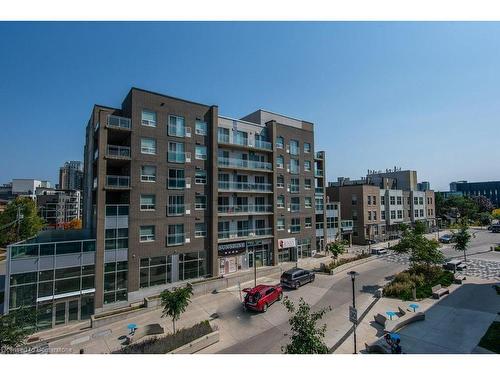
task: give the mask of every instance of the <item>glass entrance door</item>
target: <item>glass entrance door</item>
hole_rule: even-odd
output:
[[[59,302],[61,303],[56,303],[55,312],[55,325],[59,325],[67,323],[66,322],[66,302]]]

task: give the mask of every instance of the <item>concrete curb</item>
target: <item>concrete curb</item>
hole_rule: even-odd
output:
[[[219,331],[215,331],[213,332],[193,341],[169,352],[165,354],[193,354],[201,350],[218,342],[220,338]]]

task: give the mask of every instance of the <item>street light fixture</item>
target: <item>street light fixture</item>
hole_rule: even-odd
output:
[[[356,334],[357,318],[357,314],[355,302],[355,277],[359,275],[356,271],[351,271],[346,274],[350,275],[352,283],[352,293],[353,301],[352,308],[354,312],[355,316],[356,317],[350,318],[353,322],[353,328],[354,348],[354,353],[352,354],[357,354],[356,339]]]

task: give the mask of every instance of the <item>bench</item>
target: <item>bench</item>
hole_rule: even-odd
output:
[[[149,324],[139,328],[135,330],[133,334],[130,334],[126,336],[125,343],[127,345],[136,342],[146,336],[164,334],[164,329],[159,324],[155,323],[156,324]]]
[[[455,284],[463,284],[463,281],[467,280],[466,279],[466,277],[461,275],[457,275],[459,276],[455,276],[454,281]]]
[[[425,314],[422,312],[414,312],[406,311],[398,306],[398,319],[391,320],[380,314],[375,315],[374,318],[375,322],[376,322],[383,326],[385,332],[394,332],[398,330],[404,326],[411,323],[425,319]]]
[[[432,287],[432,294],[433,298],[438,299],[442,296],[446,294],[449,294],[449,290],[446,288],[444,288],[440,285],[442,284],[437,284],[436,286]]]

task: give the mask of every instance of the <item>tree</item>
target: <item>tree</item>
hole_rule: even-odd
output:
[[[425,265],[427,269],[434,264],[439,264],[444,261],[444,257],[439,248],[439,243],[433,239],[427,239],[421,232],[421,228],[416,228],[412,230],[408,229],[404,230],[401,240],[392,248],[399,253],[406,253],[410,255],[410,262],[414,265],[421,264]]]
[[[491,212],[494,208],[494,207],[490,199],[485,196],[480,195],[478,196],[473,196],[472,199],[477,206],[478,210],[480,213],[485,212]]]
[[[346,244],[344,241],[336,241],[334,242],[328,243],[326,247],[326,250],[332,254],[335,260],[336,261],[339,255],[343,254],[345,252],[345,248]]]
[[[67,230],[78,229],[82,229],[82,221],[78,218],[76,218],[66,223],[64,223],[64,229]]]
[[[413,232],[416,234],[421,234],[421,235],[425,234],[427,230],[426,226],[423,221],[416,221],[415,225],[414,226]]]
[[[26,307],[22,307],[12,311],[6,315],[0,315],[0,353],[13,349],[24,344],[27,337],[36,331],[36,310]]]
[[[5,246],[34,236],[44,227],[44,221],[38,214],[36,204],[32,199],[25,197],[17,197],[16,199],[8,204],[4,212],[0,213],[0,246]],[[22,219],[18,220],[18,212],[21,216]]]
[[[163,307],[162,318],[167,316],[172,319],[173,327],[173,333],[177,332],[176,331],[175,322],[179,319],[181,314],[185,311],[190,302],[190,297],[193,295],[192,286],[188,284],[186,287],[175,288],[171,291],[169,290],[165,290],[160,294],[161,304]]]
[[[311,306],[304,301],[303,298],[300,298],[298,309],[295,306],[286,296],[283,303],[290,315],[289,322],[292,333],[291,339],[291,343],[287,344],[283,351],[287,354],[328,354],[328,348],[323,340],[326,332],[326,325],[322,325],[321,327],[317,327],[317,322],[322,319],[327,311],[331,311],[331,307],[323,308],[315,312],[311,312]]]
[[[496,220],[500,220],[500,209],[496,209],[492,211],[492,218]]]
[[[457,233],[454,234],[456,243],[455,242],[454,249],[458,251],[463,251],[464,257],[464,261],[467,261],[466,256],[466,251],[468,247],[472,237],[468,230],[468,225],[464,222],[463,221]]]
[[[478,219],[481,225],[483,226],[487,226],[491,224],[492,219],[492,215],[488,212],[481,212],[478,217]]]

